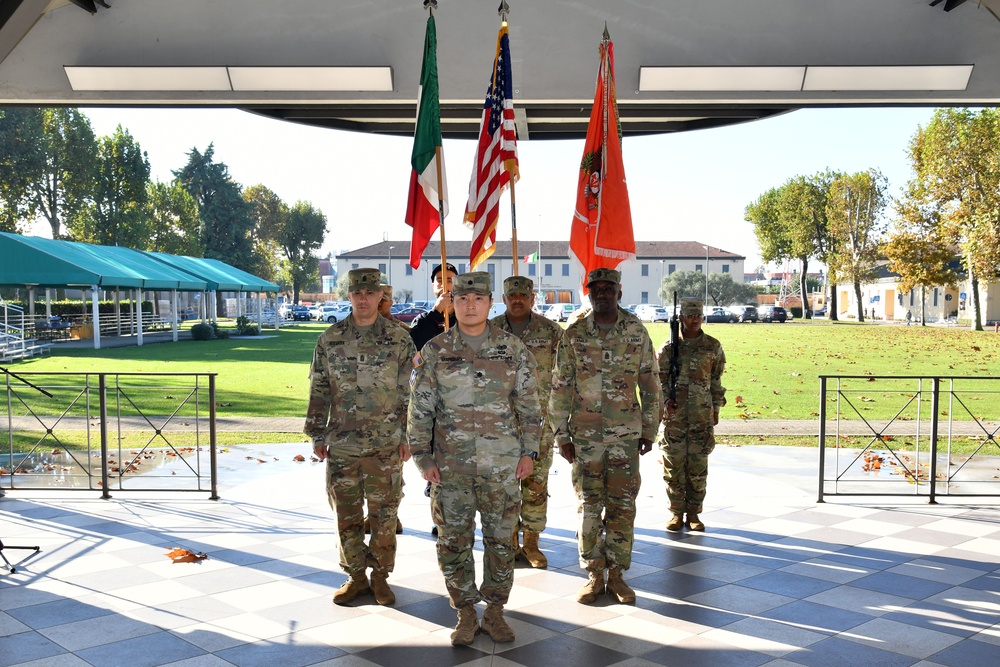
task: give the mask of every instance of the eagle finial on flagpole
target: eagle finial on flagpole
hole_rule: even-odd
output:
[[[503,23],[506,24],[508,15],[510,10],[509,6],[506,0],[502,0],[498,8],[498,13]]]
[[[428,10],[432,13],[437,9],[438,5],[438,0],[423,0],[423,4],[424,8]]]

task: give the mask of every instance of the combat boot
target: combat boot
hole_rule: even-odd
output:
[[[515,637],[514,631],[507,623],[503,616],[503,606],[499,604],[490,603],[487,607],[482,620],[481,629],[489,635],[496,643],[508,643],[514,641]]]
[[[684,522],[682,513],[673,513],[671,518],[666,525],[666,531],[671,532],[678,532],[682,529]]]
[[[607,592],[617,598],[620,603],[625,604],[631,604],[635,602],[636,598],[634,590],[624,582],[621,568],[613,567],[608,570]]]
[[[524,557],[533,568],[547,568],[547,557],[539,550],[538,545],[539,534],[535,532],[524,531],[524,544],[521,551]]]
[[[693,531],[701,532],[705,531],[705,524],[702,522],[697,514],[688,513],[687,517],[688,519],[688,525],[690,530]]]
[[[363,571],[351,575],[349,579],[336,591],[333,597],[333,603],[340,605],[345,605],[349,603],[359,596],[369,592],[369,583],[365,572]]]
[[[377,571],[373,570],[371,575],[370,586],[372,594],[378,604],[384,606],[392,606],[395,602],[395,596],[387,582],[387,573]]]
[[[451,644],[454,646],[464,646],[471,645],[476,635],[480,630],[478,619],[474,606],[468,605],[458,609],[458,622],[455,629],[451,634]]]
[[[604,574],[603,570],[590,571],[588,580],[586,584],[578,590],[577,597],[577,601],[582,604],[591,604],[596,601],[597,597],[605,592]]]

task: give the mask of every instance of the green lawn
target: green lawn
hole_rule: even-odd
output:
[[[928,327],[797,321],[783,324],[711,324],[704,328],[722,342],[729,362],[724,380],[729,403],[720,415],[724,419],[814,419],[818,411],[819,374],[882,375],[939,375],[981,377],[999,374],[1000,334]],[[304,324],[254,339],[193,341],[101,350],[67,350],[56,347],[52,357],[34,359],[12,365],[13,372],[56,371],[218,372],[217,398],[219,415],[264,416],[302,416],[305,412],[308,384],[308,367],[314,343],[326,324]],[[909,392],[896,382],[862,380],[845,385],[845,396],[873,417],[888,417],[895,413]],[[1000,397],[986,393],[969,403],[977,416],[1000,415]],[[650,324],[649,329],[656,348],[670,335],[667,324]]]

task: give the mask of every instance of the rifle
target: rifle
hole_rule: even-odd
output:
[[[680,369],[679,366],[679,345],[680,325],[677,306],[677,292],[673,292],[673,312],[669,321],[670,331],[671,355],[669,368],[668,397],[669,401],[676,402],[677,384]]]

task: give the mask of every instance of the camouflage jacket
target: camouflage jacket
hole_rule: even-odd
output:
[[[661,390],[656,374],[656,364],[651,341],[643,323],[632,314],[619,308],[618,321],[603,339],[591,313],[568,326],[558,350],[548,411],[550,425],[554,432],[556,445],[565,444],[576,438],[592,443],[645,439],[652,441],[656,436],[661,406]]]
[[[705,422],[710,426],[714,420],[713,412],[726,404],[725,394],[726,390],[721,381],[726,361],[724,352],[718,340],[702,331],[701,335],[692,339],[681,339],[679,345],[679,371],[677,381],[677,399],[678,409],[672,419],[681,419],[688,423]],[[669,338],[658,351],[659,377],[664,397],[667,393],[670,379],[670,363],[672,348]],[[668,419],[664,411],[664,421]]]
[[[310,394],[304,431],[314,442],[364,455],[399,446],[403,441],[403,431],[409,395],[410,360],[416,352],[407,331],[379,316],[364,335],[355,326],[351,316],[327,328],[317,341],[310,371]]]
[[[519,337],[532,354],[537,366],[538,392],[542,409],[543,419],[547,413],[548,399],[551,388],[551,382],[557,348],[563,335],[563,329],[556,323],[536,313],[531,313],[527,327]],[[505,315],[500,315],[491,319],[491,323],[506,332],[513,333]]]
[[[453,473],[486,476],[501,479],[512,477],[520,457],[539,450],[541,419],[534,360],[528,350],[517,337],[488,325],[489,334],[478,353],[465,343],[456,327],[428,342],[414,360],[407,431],[408,440],[415,463],[422,472],[436,465],[442,474]]]

